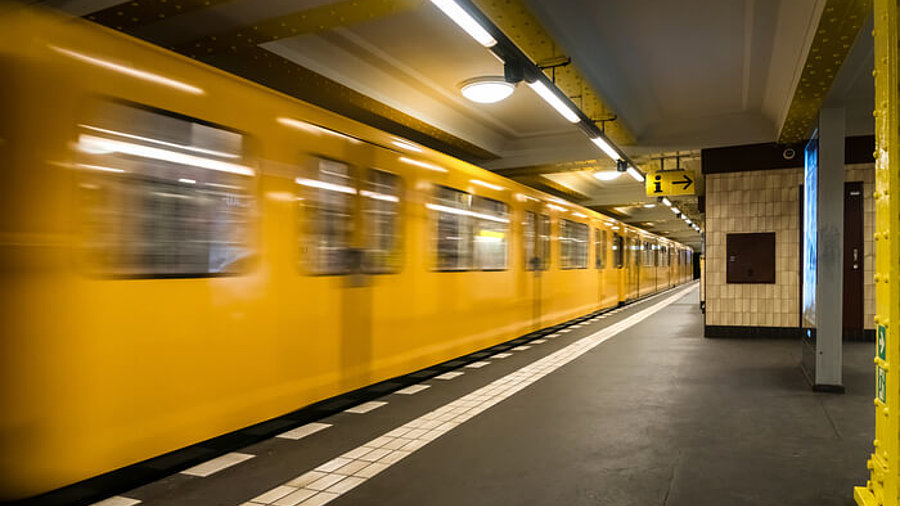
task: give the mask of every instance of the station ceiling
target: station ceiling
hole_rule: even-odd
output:
[[[663,206],[644,195],[643,186],[625,175],[612,181],[599,181],[592,173],[615,167],[578,129],[563,119],[529,88],[520,84],[509,99],[495,104],[476,104],[462,97],[458,86],[469,78],[503,75],[503,63],[447,19],[429,0],[183,0],[166,2],[101,0],[49,0],[42,3],[154,42],[327,108],[460,157],[497,172],[699,248],[699,236]],[[805,84],[821,30],[840,30],[826,21],[851,17],[826,0],[620,0],[474,0],[475,5],[536,63],[572,63],[556,69],[558,86],[592,119],[605,120],[606,133],[645,171],[682,167],[694,171],[702,194],[699,153],[701,148],[777,141],[796,114],[798,88]],[[873,54],[869,27],[858,31],[867,36],[854,37],[859,20],[843,54],[835,54],[834,79],[821,85],[825,105],[846,106],[849,135],[872,134]],[[676,199],[680,208],[702,225],[696,196]],[[291,72],[279,76],[272,62],[291,62]]]

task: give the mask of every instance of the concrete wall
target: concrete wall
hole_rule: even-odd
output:
[[[800,298],[799,186],[802,182],[803,170],[798,168],[717,174],[707,174],[706,182],[706,325],[723,326],[780,327],[795,327],[799,326]],[[776,232],[776,284],[726,284],[726,233]],[[863,181],[864,199],[864,266],[865,328],[874,329],[873,241],[874,207],[874,164],[860,164],[846,166],[845,181]]]

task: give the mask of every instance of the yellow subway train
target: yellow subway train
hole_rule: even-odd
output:
[[[0,207],[0,326],[0,500],[28,497],[71,484],[290,412],[311,403],[453,358],[582,315],[687,282],[692,278],[691,249],[460,161],[100,26],[14,5],[0,3]]]

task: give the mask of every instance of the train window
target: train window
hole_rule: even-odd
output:
[[[601,269],[605,268],[605,259],[607,248],[607,230],[595,229],[595,268]]]
[[[364,260],[365,271],[371,273],[386,273],[399,271],[401,265],[402,253],[401,215],[399,211],[401,194],[401,178],[395,174],[371,168],[366,175],[365,188],[359,194],[363,198],[364,220],[363,229],[366,235],[366,254]]]
[[[437,261],[435,266],[439,270],[466,270],[471,268],[472,258],[471,235],[472,225],[471,211],[469,210],[470,194],[451,188],[438,186],[435,193],[435,204],[429,207],[436,211],[436,223],[437,227],[436,244]]]
[[[539,215],[538,232],[537,255],[539,259],[539,266],[540,270],[545,270],[549,269],[551,258],[550,259],[551,251],[551,218],[547,215],[542,214]]]
[[[523,228],[522,241],[523,239],[524,262],[525,270],[538,270],[540,267],[540,259],[536,256],[537,231],[537,218],[535,213],[530,211],[526,211],[522,224]]]
[[[623,237],[619,234],[614,234],[612,247],[613,253],[613,259],[614,267],[618,269],[624,267],[625,263],[624,259],[625,253]]]
[[[644,267],[650,267],[654,265],[653,256],[653,251],[651,251],[651,244],[647,241],[642,242],[642,262]]]
[[[118,102],[99,101],[91,118],[79,127],[77,148],[80,153],[76,165],[84,266],[87,271],[98,275],[129,277],[196,277],[238,274],[244,270],[247,262],[255,253],[251,245],[251,230],[255,206],[253,195],[254,170],[246,164],[246,139],[242,134],[198,120],[150,108]]]
[[[349,165],[339,161],[321,158],[315,158],[315,180],[298,179],[297,182],[311,188],[307,201],[309,239],[309,267],[314,274],[346,274],[352,267],[348,253],[352,243],[355,195],[356,189]]]
[[[475,195],[472,200],[472,208],[475,221],[473,242],[474,250],[474,259],[476,268],[483,270],[503,270],[507,268],[508,256],[509,214],[507,204],[499,201]]]
[[[587,268],[588,259],[589,228],[587,225],[564,219],[560,221],[560,259],[561,267],[565,269]]]

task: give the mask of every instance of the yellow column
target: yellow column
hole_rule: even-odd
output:
[[[900,277],[900,242],[897,238],[900,233],[900,191],[900,120],[898,92],[898,0],[874,0],[875,71],[876,177],[875,205],[876,209],[875,238],[876,334],[875,367],[876,382],[875,403],[876,429],[873,453],[867,464],[871,476],[865,487],[855,487],[854,494],[857,504],[863,506],[898,506],[900,473],[900,376]]]

